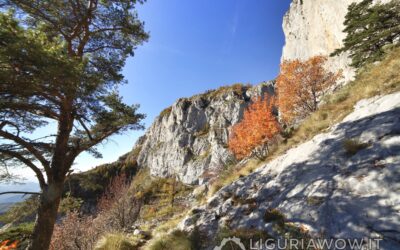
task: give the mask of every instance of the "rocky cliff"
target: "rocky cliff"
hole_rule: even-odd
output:
[[[269,82],[253,87],[235,85],[230,87],[223,87],[217,90],[187,98],[181,98],[159,115],[143,137],[136,144],[130,156],[135,159],[140,167],[148,167],[152,175],[162,177],[175,176],[182,182],[192,184],[198,184],[204,181],[203,174],[208,171],[212,171],[230,164],[235,160],[232,155],[227,149],[227,142],[229,134],[229,127],[236,123],[240,120],[244,109],[248,104],[251,98],[257,95],[261,95],[265,92],[273,93],[273,83]],[[344,17],[350,4],[362,0],[293,0],[288,11],[283,20],[283,25],[286,41],[283,51],[282,60],[291,59],[306,59],[315,55],[328,55],[336,49],[342,46],[345,35],[342,31],[344,27]],[[329,58],[327,66],[332,72],[343,68],[346,81],[353,79],[354,71],[349,65],[350,61],[346,53],[333,58]]]
[[[295,238],[299,236],[313,238],[351,239],[356,238],[379,238],[381,249],[400,249],[400,167],[400,92],[389,95],[360,101],[355,107],[354,111],[341,122],[332,127],[328,132],[317,135],[311,140],[291,149],[281,156],[262,166],[253,173],[223,188],[204,205],[195,209],[180,225],[182,230],[191,230],[195,227],[212,239],[217,233],[225,228],[257,230],[267,233],[277,239],[284,237],[286,233],[298,233],[290,236]],[[358,145],[365,145],[357,150],[349,152],[345,145],[350,140],[357,140]]]
[[[197,184],[204,181],[203,174],[207,171],[211,171],[231,164],[234,158],[227,148],[227,143],[229,135],[229,128],[240,120],[244,110],[253,97],[273,92],[273,82],[266,82],[253,87],[238,84],[211,91],[188,98],[182,98],[178,100],[170,107],[166,109],[159,115],[143,137],[139,139],[130,156],[135,158],[139,166],[149,168],[151,175],[162,177],[176,176],[180,181],[190,184]]]
[[[299,59],[304,60],[317,55],[324,55],[329,56],[335,50],[339,48],[343,45],[343,39],[347,36],[343,32],[344,26],[343,24],[348,6],[352,3],[362,1],[360,0],[293,0],[288,11],[284,17],[283,24],[283,28],[285,35],[285,45],[283,49],[282,60],[288,60]],[[349,66],[350,60],[346,52],[340,55],[329,59],[326,66],[332,71],[343,70],[344,80],[348,81],[354,78],[354,70]],[[375,2],[386,2],[389,0],[375,0]]]

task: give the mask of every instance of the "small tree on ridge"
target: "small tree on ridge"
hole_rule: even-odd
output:
[[[287,124],[291,123],[296,119],[301,119],[305,117],[309,114],[317,110],[321,98],[331,86],[335,84],[342,75],[341,72],[334,73],[327,71],[324,67],[327,58],[323,56],[316,56],[304,61],[298,60],[284,61],[281,65],[280,73],[277,79],[277,85],[278,105],[282,121]]]
[[[232,151],[237,159],[242,159],[248,155],[259,146],[264,145],[276,135],[280,130],[279,124],[273,113],[273,110],[275,102],[275,98],[266,94],[264,98],[260,97],[254,99],[252,104],[245,110],[242,121],[232,127],[231,134],[228,144],[229,149]]]

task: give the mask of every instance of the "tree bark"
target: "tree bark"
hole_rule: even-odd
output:
[[[51,241],[53,231],[54,227],[57,217],[57,213],[62,193],[63,187],[63,181],[58,181],[50,184],[44,189],[42,194],[40,198],[40,202],[37,214],[36,221],[33,233],[30,240],[27,250],[45,250],[49,249]]]

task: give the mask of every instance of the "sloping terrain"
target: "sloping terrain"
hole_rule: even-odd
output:
[[[211,238],[224,228],[240,229],[244,228],[262,230],[276,237],[282,237],[282,230],[277,230],[275,225],[284,221],[285,225],[295,225],[311,237],[344,238],[382,238],[381,245],[384,249],[400,249],[400,92],[358,102],[353,112],[341,122],[331,128],[329,132],[320,134],[308,141],[288,151],[283,155],[263,166],[253,173],[223,188],[204,205],[198,208],[180,224],[182,230],[188,230],[197,228]]]
[[[239,84],[224,87],[188,98],[182,98],[178,100],[170,107],[164,110],[155,120],[143,137],[139,139],[130,155],[136,159],[139,167],[147,167],[150,171],[151,175],[161,177],[175,177],[184,183],[191,184],[197,184],[203,181],[202,175],[207,171],[214,170],[230,164],[234,159],[233,155],[227,148],[227,144],[230,126],[238,122],[241,118],[244,110],[250,102],[252,98],[267,93],[273,94],[274,82],[266,82],[255,86],[247,86]]]

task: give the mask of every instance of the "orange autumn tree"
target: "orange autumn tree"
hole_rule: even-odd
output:
[[[232,127],[228,145],[229,149],[232,151],[237,159],[242,159],[248,155],[259,146],[264,145],[276,135],[280,130],[279,124],[273,113],[273,109],[275,104],[275,98],[265,94],[264,98],[260,97],[254,99],[253,101],[245,111],[242,120],[237,124]]]
[[[18,241],[15,241],[11,243],[10,244],[10,240],[6,240],[0,243],[0,250],[12,250],[17,249],[18,245]]]
[[[303,119],[312,112],[315,112],[322,97],[330,87],[336,83],[342,76],[342,72],[340,71],[335,73],[327,70],[323,67],[328,57],[320,56],[316,56],[304,61],[297,60],[285,61],[281,64],[280,74],[277,79],[277,92],[278,98],[277,103],[279,108],[281,120],[287,124],[291,124],[296,119]]]

